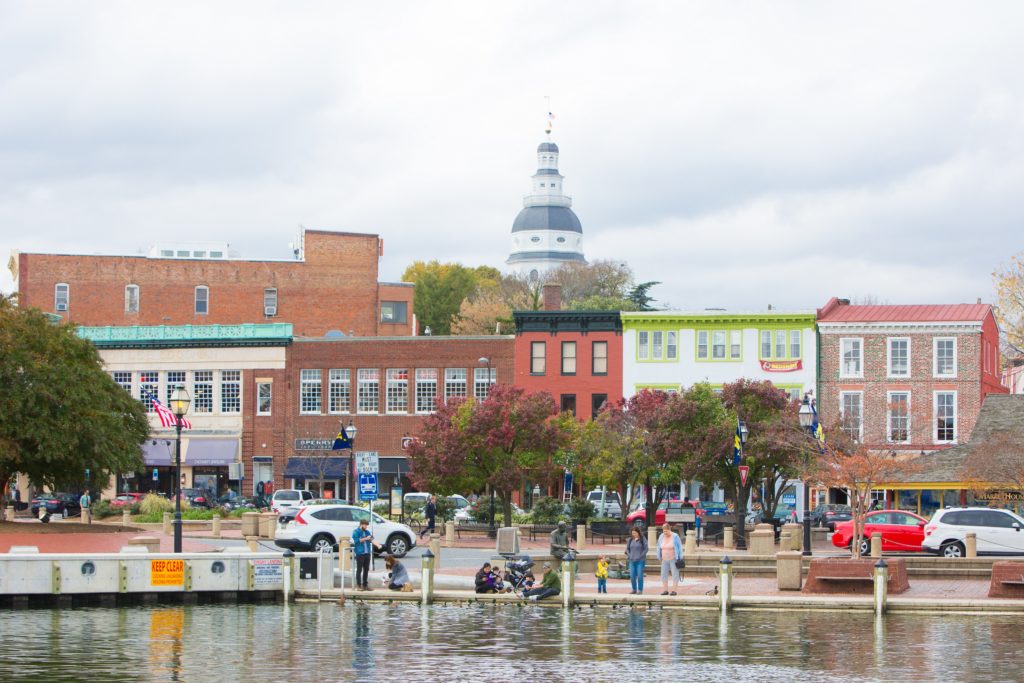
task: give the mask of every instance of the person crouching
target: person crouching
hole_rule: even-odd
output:
[[[557,571],[553,570],[550,563],[545,562],[543,566],[544,573],[543,574],[540,587],[525,591],[523,595],[532,601],[537,601],[545,598],[560,595],[561,583]]]

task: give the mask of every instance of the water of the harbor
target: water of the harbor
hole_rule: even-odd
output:
[[[736,611],[725,617],[712,610],[559,609],[535,606],[438,606],[303,604],[168,606],[0,611],[0,681],[276,681],[578,681],[787,681],[1019,681],[1024,679],[1024,631],[1018,616],[890,615],[880,620],[866,613],[786,611]]]

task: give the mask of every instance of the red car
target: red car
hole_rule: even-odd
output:
[[[671,501],[663,501],[656,510],[655,520],[656,526],[661,527],[665,522],[666,511],[671,505],[671,510],[672,514],[678,514],[680,509],[684,506],[683,502],[678,500]],[[626,517],[626,522],[644,529],[646,526],[646,507],[640,507]],[[699,505],[696,509],[696,515],[702,518],[705,512]],[[686,507],[692,507],[690,503],[698,505],[697,501],[691,501],[686,504]]]
[[[924,537],[924,527],[927,520],[913,513],[899,510],[882,510],[867,513],[863,518],[863,536],[860,549],[862,556],[870,553],[870,538],[875,531],[881,534],[883,551],[910,552],[921,552]],[[846,549],[850,548],[853,535],[853,520],[836,524],[832,542],[835,547]]]
[[[126,507],[141,502],[145,494],[136,492],[128,492],[120,495],[110,501],[110,507],[117,508]]]

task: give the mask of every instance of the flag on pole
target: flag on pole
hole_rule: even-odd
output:
[[[825,441],[822,426],[819,421],[815,403],[812,399],[810,403],[813,416],[813,420],[811,426],[811,433],[813,437],[818,443],[819,451],[824,451],[824,447]]]
[[[343,427],[338,433],[332,445],[332,450],[339,450],[352,449],[352,445],[351,440],[348,436],[345,429]]]
[[[163,427],[174,427],[177,423],[178,418],[172,411],[163,404],[151,393],[145,392],[145,398],[152,403],[153,407],[157,414]],[[192,425],[188,419],[183,416],[181,418],[181,426],[185,429],[191,429]]]
[[[733,461],[733,465],[737,466],[740,464],[742,456],[742,441],[740,428],[740,424],[738,422],[737,425],[734,437]]]

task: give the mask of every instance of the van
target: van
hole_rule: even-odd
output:
[[[307,490],[291,489],[278,489],[273,493],[271,501],[271,510],[276,513],[293,511],[302,505],[309,504],[314,498],[312,492]]]

